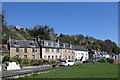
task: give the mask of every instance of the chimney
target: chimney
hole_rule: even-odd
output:
[[[60,43],[59,42],[59,40],[57,36],[56,42]]]

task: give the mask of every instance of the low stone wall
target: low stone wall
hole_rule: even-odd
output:
[[[112,60],[108,61],[111,63],[120,63],[120,59],[114,59]]]

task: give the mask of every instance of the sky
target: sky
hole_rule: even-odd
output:
[[[2,5],[2,7],[4,11],[6,16],[5,20],[7,21],[8,25],[18,25],[23,28],[32,28],[36,25],[49,25],[47,26],[52,27],[55,29],[55,33],[60,34],[60,33],[72,35],[75,34],[82,34],[85,36],[91,36],[97,39],[104,40],[109,39],[117,43],[118,45],[118,3],[116,2],[4,2]]]

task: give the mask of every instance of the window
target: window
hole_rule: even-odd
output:
[[[19,58],[19,55],[17,55],[15,56]]]
[[[19,43],[18,42],[14,42],[14,45],[18,45]]]
[[[56,54],[55,59],[57,59],[57,55]]]
[[[35,55],[32,55],[32,59],[35,59]]]
[[[44,55],[44,59],[47,59],[46,55]]]
[[[49,54],[48,59],[50,59],[50,55]]]
[[[83,53],[80,54],[83,56]]]
[[[32,52],[35,52],[35,50],[36,49],[32,48]]]
[[[59,56],[59,59],[61,59],[61,56]]]
[[[16,48],[16,52],[19,52],[19,48]]]
[[[45,48],[45,52],[49,52],[49,48]]]
[[[52,54],[52,59],[54,59],[54,56]]]
[[[27,48],[24,48],[24,53],[27,53]]]
[[[54,52],[54,49],[52,49],[52,52]]]
[[[44,45],[47,46],[48,46],[48,42],[44,42]]]
[[[24,58],[27,58],[27,55],[24,55]]]
[[[66,58],[67,60],[67,55]]]
[[[70,60],[70,55],[69,58]]]
[[[34,43],[30,43],[31,46],[35,46]]]
[[[56,49],[56,52],[59,52],[59,49]]]
[[[56,43],[55,46],[58,47],[58,43]]]

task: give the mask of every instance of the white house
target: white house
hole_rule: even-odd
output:
[[[20,26],[15,26],[16,29],[20,29]]]
[[[120,54],[115,54],[111,57],[114,59],[120,59]]]
[[[85,61],[86,60],[89,58],[88,50],[83,47],[77,47],[75,46],[73,47],[75,51],[75,60]]]

